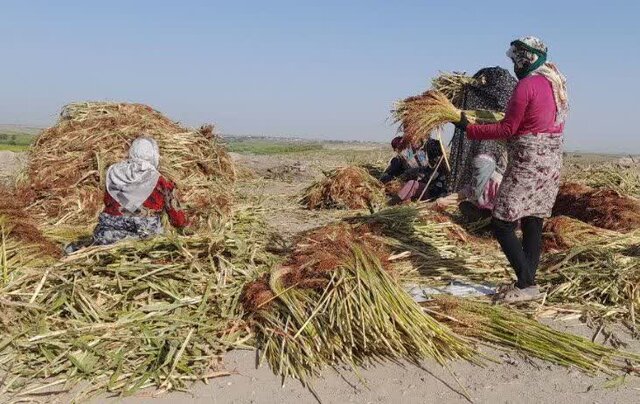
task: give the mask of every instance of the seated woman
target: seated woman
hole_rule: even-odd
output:
[[[130,147],[128,159],[110,166],[106,175],[106,191],[104,197],[104,209],[100,216],[92,238],[87,242],[74,243],[66,247],[65,252],[70,253],[88,245],[108,245],[127,238],[146,239],[164,232],[161,220],[162,213],[166,212],[172,226],[181,229],[185,228],[188,224],[185,213],[181,210],[174,194],[175,185],[160,175],[158,169],[160,156],[158,146],[155,140],[149,137],[142,136],[136,139]]]
[[[459,205],[460,210],[469,221],[474,221],[491,217],[491,215],[504,172],[497,163],[493,156],[488,154],[480,154],[472,160],[473,170],[472,183],[461,191],[460,194],[464,199]]]

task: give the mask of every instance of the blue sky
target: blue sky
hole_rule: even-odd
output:
[[[385,140],[393,137],[395,129],[387,119],[394,100],[423,91],[438,70],[460,70],[472,73],[484,66],[511,66],[504,53],[511,39],[529,34],[541,37],[550,47],[550,57],[568,77],[572,109],[566,131],[568,148],[574,150],[640,153],[640,135],[635,118],[639,113],[637,96],[640,92],[640,23],[640,2],[636,1],[404,1],[106,1],[23,1],[0,1],[0,123],[47,126],[54,122],[62,104],[83,100],[115,100],[144,102],[189,126],[212,121],[222,133],[358,140]]]

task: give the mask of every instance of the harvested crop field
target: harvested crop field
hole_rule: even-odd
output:
[[[218,271],[232,266],[212,267],[201,273],[193,268],[204,267],[207,256],[190,256],[206,242],[210,255],[232,263],[234,270],[250,271],[272,260],[293,267],[303,266],[309,255],[322,264],[313,243],[342,253],[337,259],[342,260],[344,246],[333,232],[327,240],[317,240],[319,229],[338,221],[355,229],[365,248],[375,248],[375,259],[395,263],[390,274],[437,288],[459,279],[485,279],[490,285],[505,280],[506,262],[496,251],[498,245],[480,230],[456,224],[456,212],[434,212],[412,207],[374,212],[370,210],[310,209],[300,202],[308,187],[324,178],[326,173],[349,166],[383,169],[391,154],[386,145],[334,143],[310,147],[289,146],[271,147],[267,154],[261,141],[257,153],[251,153],[251,145],[243,144],[238,153],[229,153],[236,170],[235,215],[230,232],[203,240],[197,238],[175,250],[165,247],[168,255],[185,254],[191,266],[176,270],[199,273],[190,279],[213,276],[222,296],[208,295],[227,303],[229,294],[240,297],[241,284],[223,284]],[[333,364],[327,356],[313,365],[319,376],[299,381],[291,377],[281,380],[281,374],[296,374],[283,367],[278,370],[278,351],[260,350],[271,356],[256,368],[255,342],[242,337],[251,330],[267,341],[270,335],[249,320],[246,332],[241,326],[214,339],[196,329],[174,330],[180,340],[195,340],[220,351],[220,362],[216,364],[217,377],[191,384],[189,378],[180,379],[182,362],[174,369],[170,360],[167,373],[159,371],[160,384],[169,380],[186,391],[162,392],[152,386],[119,398],[120,390],[90,395],[92,402],[155,403],[217,402],[222,403],[276,402],[293,403],[322,401],[328,403],[361,402],[480,402],[556,402],[564,399],[579,402],[634,402],[640,392],[640,377],[632,374],[620,379],[625,363],[614,360],[609,371],[581,371],[578,365],[567,367],[544,360],[524,349],[497,348],[476,335],[479,350],[488,358],[478,358],[469,354],[476,344],[455,344],[458,358],[441,367],[436,355],[414,355],[401,353],[417,348],[406,342],[395,347],[392,354],[375,345],[375,351],[352,349],[356,370],[344,359]],[[548,226],[549,264],[558,270],[546,277],[554,289],[545,305],[533,304],[517,309],[550,327],[539,332],[562,331],[629,352],[633,355],[640,355],[640,340],[632,335],[629,301],[634,299],[633,290],[627,299],[624,294],[626,278],[620,281],[616,303],[609,302],[611,311],[602,316],[602,298],[589,307],[593,322],[583,321],[586,302],[577,297],[580,292],[562,286],[574,273],[571,259],[558,261],[563,252],[596,236],[610,241],[613,230],[571,224],[573,219],[560,219]],[[311,315],[307,322],[315,327],[328,326],[327,319],[313,318],[314,302],[305,300],[309,296],[323,300],[322,290],[335,276],[328,270],[319,286],[292,280],[284,282],[285,289],[296,288],[295,298],[305,303],[299,307]],[[84,385],[51,385],[27,397],[43,402],[66,402],[87,391]],[[165,256],[129,250],[124,245],[120,250],[91,257],[105,262],[95,264],[105,272],[114,258],[131,261],[134,255],[143,257],[151,265],[162,265]],[[269,315],[269,327],[287,327],[296,317],[292,299],[287,310],[282,309],[285,300],[256,318],[259,322]],[[612,244],[608,263],[632,262],[635,249],[621,242]],[[172,274],[154,274],[151,280],[178,293],[207,293],[194,286],[184,290],[174,287]],[[80,260],[51,271],[63,284],[84,263]],[[207,312],[209,328],[235,319],[236,314],[215,310]],[[599,164],[608,157],[570,157],[568,167]],[[353,334],[362,344],[371,336],[396,337],[386,329]],[[201,313],[198,304],[192,309],[166,314],[177,323],[181,314],[195,319]],[[156,293],[139,307],[166,305],[172,300]],[[115,280],[103,289],[120,305],[123,300]],[[172,342],[171,330],[161,323],[150,321],[139,325],[168,332],[163,337]],[[587,341],[568,339],[575,355],[584,355]],[[183,351],[194,371],[205,366],[189,349]],[[99,297],[100,290],[92,289],[92,278],[79,278],[77,285]],[[43,278],[25,277],[24,290],[33,291]],[[129,283],[145,274],[134,267],[122,279]],[[637,241],[637,232],[625,228],[620,237]],[[21,165],[13,162],[4,174],[9,178]],[[181,344],[166,343],[170,352],[180,352]],[[313,342],[314,334],[304,332],[298,337]],[[236,240],[253,240],[258,244],[249,247]],[[20,398],[0,388],[7,400]],[[34,367],[40,357],[29,350]],[[244,257],[248,247],[253,258],[250,263]],[[411,258],[394,257],[409,250]],[[7,325],[20,319],[3,317]],[[97,346],[110,347],[113,342],[102,341]],[[48,290],[53,300],[60,291]],[[60,339],[59,343],[72,344],[71,339]],[[444,324],[448,319],[432,315]],[[22,154],[16,161],[27,164]],[[375,284],[386,289],[386,281]],[[89,321],[78,313],[78,321]],[[376,351],[373,361],[365,360]],[[295,359],[295,350],[286,354]],[[276,342],[288,341],[284,335]],[[60,394],[41,394],[62,390]],[[336,293],[346,293],[336,286]],[[438,311],[433,305],[425,308]],[[79,376],[70,372],[68,378]],[[629,366],[639,366],[631,360]]]

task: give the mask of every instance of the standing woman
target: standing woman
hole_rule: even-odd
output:
[[[497,139],[507,139],[508,163],[498,194],[493,213],[493,226],[495,235],[517,276],[515,286],[502,292],[500,296],[505,302],[535,300],[541,296],[535,278],[541,252],[543,219],[549,217],[559,189],[562,158],[564,122],[568,112],[568,101],[565,77],[558,70],[555,65],[547,61],[547,47],[539,38],[525,37],[512,42],[507,54],[514,62],[514,70],[519,81],[508,104],[504,119],[497,124],[469,125],[464,113],[457,127],[466,128],[467,137],[474,140]],[[522,231],[522,242],[518,239],[515,232],[519,220]]]

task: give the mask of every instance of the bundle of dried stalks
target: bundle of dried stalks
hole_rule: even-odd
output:
[[[312,184],[304,190],[301,203],[310,209],[357,209],[370,208],[383,205],[386,200],[383,184],[368,173],[366,169],[356,166],[348,166],[325,172],[325,178]]]
[[[553,216],[565,215],[602,228],[619,231],[629,231],[640,228],[640,201],[620,194],[610,189],[596,189],[576,183],[563,183],[560,188],[553,210]]]
[[[454,123],[460,120],[462,111],[454,106],[450,100],[441,92],[433,90],[429,90],[418,96],[413,96],[397,102],[392,112],[396,123],[399,123],[404,134],[403,138],[406,144],[418,144],[428,138],[433,131],[441,129],[447,123]],[[497,122],[503,118],[505,114],[489,111],[464,111],[466,115],[471,123],[480,123]]]
[[[590,373],[602,372],[608,374],[638,372],[637,364],[640,364],[640,355],[633,353],[621,351],[592,342],[582,337],[555,330],[508,307],[477,302],[451,297],[438,297],[425,303],[428,313],[432,314],[438,319],[448,324],[456,333],[501,347],[511,348],[524,354],[563,366],[575,368]]]
[[[91,102],[72,104],[64,106],[59,123],[40,134],[30,152],[29,167],[18,184],[30,199],[29,210],[49,224],[83,226],[94,222],[102,206],[105,172],[109,165],[126,158],[130,143],[141,134],[153,137],[159,143],[161,154],[160,171],[169,179],[176,182],[185,207],[198,226],[227,216],[230,212],[235,174],[233,163],[219,137],[213,133],[211,126],[206,126],[197,131],[185,129],[146,105],[121,103]]]
[[[416,363],[425,358],[434,358],[443,364],[446,359],[461,358],[474,360],[474,351],[462,340],[453,335],[429,316],[422,313],[420,308],[400,286],[393,272],[388,266],[389,252],[377,235],[379,231],[364,225],[354,226],[339,224],[315,230],[299,241],[290,259],[281,267],[246,287],[244,291],[243,303],[251,319],[263,357],[276,373],[297,378],[307,383],[325,367],[345,364],[355,368],[374,361],[405,359]]]
[[[595,188],[601,188],[612,189],[622,195],[628,195],[636,198],[640,198],[640,169],[637,167],[625,167],[614,164],[603,164],[584,167],[582,166],[570,171],[567,177],[567,181],[579,183]]]
[[[447,72],[441,72],[439,75],[432,79],[432,87],[433,89],[442,93],[455,105],[461,105],[464,95],[464,91],[466,86],[475,84],[478,80],[463,73],[455,72],[451,73]]]
[[[608,238],[620,234],[615,232],[600,228],[566,216],[556,216],[545,220],[543,230],[543,247],[545,251],[560,251],[581,245],[600,238]]]

